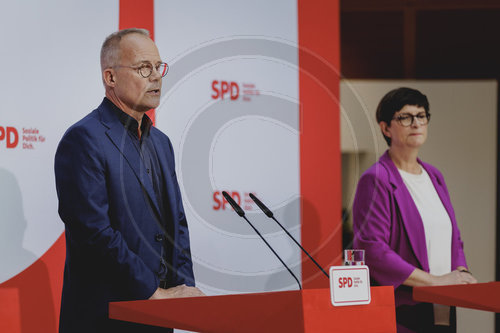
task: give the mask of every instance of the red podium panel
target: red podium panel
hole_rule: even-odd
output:
[[[371,287],[371,304],[354,306],[334,307],[331,303],[329,289],[311,289],[299,291],[290,291],[248,294],[137,301],[119,302],[113,302],[109,304],[109,318],[164,327],[170,327],[201,332],[214,332],[218,333],[229,332],[285,332],[296,333],[309,332],[313,333],[330,332],[354,332],[358,333],[396,332],[394,295],[393,287]]]
[[[468,284],[458,285],[423,287],[413,287],[413,296],[414,300],[419,301],[454,306],[476,309],[495,312],[500,312],[500,282],[492,282],[488,283]]]

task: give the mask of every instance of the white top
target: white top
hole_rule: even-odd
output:
[[[422,167],[422,173],[418,175],[412,174],[398,169],[403,180],[417,208],[423,223],[425,235],[427,251],[430,273],[434,275],[442,275],[451,272],[451,249],[452,231],[451,220],[426,170]],[[434,305],[435,323],[444,325],[449,324],[449,307]]]

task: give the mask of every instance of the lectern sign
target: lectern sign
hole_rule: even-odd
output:
[[[343,306],[369,304],[371,300],[370,289],[369,271],[368,266],[364,265],[358,266],[332,266],[330,269],[330,279],[331,301],[334,306]]]

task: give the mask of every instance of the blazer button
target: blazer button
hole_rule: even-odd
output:
[[[159,242],[163,241],[163,234],[157,234],[155,235],[155,239],[158,243]]]

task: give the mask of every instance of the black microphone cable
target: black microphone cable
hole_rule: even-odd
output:
[[[254,194],[250,193],[250,197],[265,214],[266,215],[270,218],[274,220],[285,232],[300,248],[313,262],[323,273],[327,278],[329,278],[329,274],[323,269],[321,265],[319,265],[316,261],[301,245],[288,231],[274,216],[273,212],[258,199]]]
[[[293,277],[297,283],[299,287],[299,289],[302,289],[301,285],[299,281],[295,275],[282,259],[265,239],[261,234],[247,218],[246,219],[245,213],[243,210],[233,199],[226,191],[223,191],[222,193],[224,197],[229,203],[237,214],[241,217],[244,218],[253,229],[260,237],[274,254]]]

